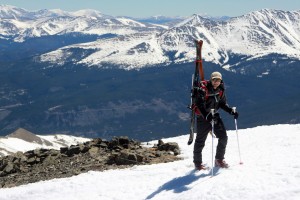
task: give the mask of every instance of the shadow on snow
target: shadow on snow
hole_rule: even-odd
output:
[[[186,175],[181,177],[177,177],[167,182],[161,186],[155,191],[146,198],[146,199],[150,199],[157,195],[158,194],[163,191],[167,191],[172,190],[175,192],[173,193],[180,193],[188,190],[192,188],[187,186],[192,183],[201,178],[207,177],[211,177],[211,171],[210,169],[209,173],[203,173],[199,175],[197,175],[197,170],[193,170],[186,174]],[[218,175],[218,169],[214,167],[214,176]]]

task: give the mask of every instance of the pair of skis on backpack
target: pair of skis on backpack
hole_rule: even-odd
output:
[[[196,62],[194,74],[192,76],[192,80],[191,97],[191,101],[189,106],[188,107],[190,110],[191,108],[191,117],[190,132],[188,141],[188,145],[192,144],[192,143],[194,139],[194,132],[196,113],[197,109],[196,102],[196,91],[198,90],[200,82],[203,81],[204,81],[204,75],[202,61],[202,49],[203,41],[201,40],[199,41],[195,41],[196,45]]]
[[[195,125],[196,117],[197,112],[199,112],[197,107],[196,104],[196,92],[197,90],[198,92],[201,81],[204,81],[204,73],[202,61],[202,49],[203,41],[201,40],[197,41],[195,41],[196,45],[196,55],[195,70],[193,75],[192,76],[191,98],[191,101],[189,106],[188,107],[191,111],[191,120],[189,137],[188,141],[188,145],[192,144],[194,138],[195,128],[194,130]],[[211,132],[209,133],[214,135],[212,136],[215,137],[215,135]]]

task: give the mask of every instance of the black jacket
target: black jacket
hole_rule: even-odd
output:
[[[227,103],[226,98],[224,86],[223,81],[218,88],[214,89],[212,85],[211,81],[202,81],[201,84],[200,89],[197,93],[196,100],[196,105],[204,118],[210,113],[211,109],[215,109],[215,112],[217,112],[219,108],[220,108],[229,113],[231,113],[233,109],[229,107]]]

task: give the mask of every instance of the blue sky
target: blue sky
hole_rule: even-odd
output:
[[[104,14],[115,16],[148,17],[157,15],[172,16],[189,16],[193,14],[207,14],[213,16],[239,16],[253,11],[260,10],[264,8],[277,9],[288,11],[300,10],[300,0],[0,0],[0,4],[11,5],[29,10],[52,9],[56,9],[58,8],[67,11],[74,11],[82,9],[94,9],[99,11]]]

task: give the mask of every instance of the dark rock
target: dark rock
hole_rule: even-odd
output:
[[[159,141],[158,139],[158,143],[157,146],[160,146],[164,144],[164,142],[160,139]]]
[[[8,162],[6,166],[4,167],[3,171],[5,174],[9,174],[14,173],[17,171],[16,168],[16,167],[12,162]]]
[[[50,155],[43,160],[43,165],[46,166],[53,165],[57,164],[58,156],[54,156]]]
[[[123,137],[119,137],[119,145],[124,146],[128,146],[129,144],[129,138],[127,137],[121,136]]]
[[[97,139],[94,139],[89,142],[84,143],[87,145],[94,146],[95,146],[99,147],[102,143],[103,140],[99,138],[95,138]]]
[[[158,146],[158,150],[165,151],[170,151],[174,152],[175,155],[179,155],[180,153],[179,147],[177,143],[171,142],[167,143],[166,143],[159,145]]]
[[[115,160],[115,164],[120,165],[130,165],[139,163],[137,161],[137,156],[135,154],[124,151],[122,152],[116,156],[114,162]]]
[[[36,162],[36,157],[33,157],[29,158],[26,162],[31,165],[35,164],[37,161]]]
[[[88,151],[91,157],[97,157],[99,154],[99,148],[95,147],[91,147]]]
[[[99,147],[107,149],[105,148],[108,148],[108,144],[104,142],[101,142]]]
[[[74,155],[75,154],[79,154],[80,152],[80,147],[78,146],[73,145],[71,146],[70,147],[67,151],[66,154],[67,155],[70,157]]]
[[[89,151],[90,147],[83,144],[79,144],[80,153],[85,153]]]
[[[45,180],[68,177],[92,170],[97,170],[101,171],[111,169],[123,168],[135,165],[142,165],[169,162],[178,160],[179,148],[177,143],[165,143],[161,141],[152,148],[143,147],[140,142],[128,139],[128,137],[122,137],[118,138],[114,138],[110,141],[103,140],[99,138],[81,144],[60,148],[60,150],[49,149],[37,149],[25,152],[26,153],[18,152],[9,156],[0,157],[0,188],[13,187],[24,184]]]
[[[66,155],[69,148],[67,147],[61,147],[60,149],[60,153],[63,154],[65,154]]]

